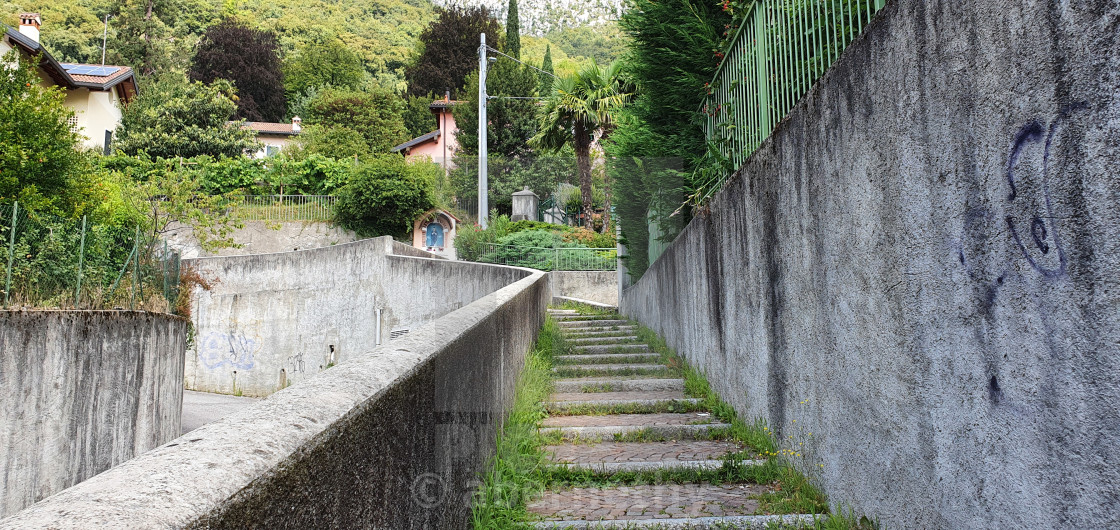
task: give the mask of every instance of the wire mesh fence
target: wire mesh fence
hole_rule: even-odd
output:
[[[730,170],[740,167],[815,83],[839,57],[843,51],[864,29],[887,0],[761,0],[753,3],[725,54],[713,80],[708,86],[709,94],[702,108],[706,116],[706,132],[708,140],[716,143]],[[701,185],[696,202],[701,203],[721,188],[730,171],[719,171]]]
[[[296,221],[328,221],[332,220],[337,197],[332,195],[255,195],[244,197],[244,202],[237,207],[240,218],[247,221],[271,221],[275,222]]]
[[[0,205],[0,233],[4,246],[3,304],[5,308],[18,307],[101,309],[117,307],[174,313],[179,300],[180,256],[162,242],[147,235],[138,227],[118,227],[91,223],[88,218],[70,219],[23,210],[17,202]]]
[[[469,252],[461,252],[458,257],[463,260],[530,268],[546,271],[604,271],[617,269],[617,248],[588,248],[584,247],[566,248],[553,248],[506,245],[495,243],[478,243]]]

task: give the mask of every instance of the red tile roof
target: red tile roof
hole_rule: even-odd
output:
[[[110,83],[115,80],[121,79],[125,77],[133,75],[132,68],[125,66],[103,65],[107,67],[115,67],[120,69],[115,72],[107,76],[82,75],[74,74],[70,74],[70,77],[77,82],[86,83],[95,83],[99,84]],[[83,65],[79,64],[78,66],[103,66],[101,65]]]
[[[252,122],[245,122],[243,127],[254,130],[262,134],[293,135],[299,134],[299,131],[294,131],[291,123]]]

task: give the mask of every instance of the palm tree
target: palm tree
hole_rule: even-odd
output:
[[[612,114],[626,104],[631,95],[630,86],[622,79],[620,63],[616,61],[606,68],[600,67],[593,62],[573,75],[556,81],[553,93],[546,104],[539,131],[529,142],[533,147],[556,151],[569,144],[573,145],[577,158],[584,224],[586,228],[592,229],[592,191],[590,149],[596,132],[602,136],[613,127]]]

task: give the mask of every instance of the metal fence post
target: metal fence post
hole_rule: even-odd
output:
[[[163,253],[161,257],[161,268],[163,279],[164,298],[170,302],[169,275],[168,277],[169,262],[168,247],[166,239],[164,243]]]
[[[74,307],[77,308],[80,302],[80,295],[84,264],[84,250],[87,226],[87,216],[83,216],[82,220],[82,224],[79,254],[79,266],[75,294]]]
[[[9,249],[5,291],[5,307],[8,307],[10,301],[11,281],[11,277],[13,265],[14,253],[14,246],[18,213],[18,202],[13,202],[13,207]]]
[[[139,267],[139,241],[140,229],[137,225],[136,231],[134,247],[136,251],[133,255],[134,280],[131,295],[130,309],[135,309],[135,303],[137,292],[140,286],[141,277]],[[140,290],[141,302],[143,296]]]

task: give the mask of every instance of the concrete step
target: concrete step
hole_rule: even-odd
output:
[[[563,329],[578,329],[598,327],[606,327],[627,325],[631,323],[627,320],[609,319],[600,319],[596,320],[566,321],[562,320],[557,323]]]
[[[558,319],[565,321],[585,321],[606,320],[619,319],[619,315],[594,315],[572,314],[554,314],[553,316]]]
[[[663,425],[645,426],[641,425],[625,426],[595,426],[573,427],[543,427],[538,430],[543,434],[560,433],[561,439],[566,440],[610,439],[614,436],[647,431],[652,435],[658,436],[668,439],[684,440],[705,439],[708,432],[717,429],[730,428],[730,424],[715,423],[700,425]]]
[[[567,364],[554,366],[551,371],[556,372],[578,370],[602,374],[608,374],[612,372],[639,371],[647,372],[664,371],[668,370],[668,366],[661,364],[620,364]]]
[[[558,365],[562,364],[566,365],[575,364],[604,364],[627,363],[642,363],[644,362],[655,363],[661,359],[660,354],[649,352],[642,352],[638,353],[619,353],[585,354],[559,355],[553,357],[554,362]]]
[[[593,393],[575,392],[555,392],[549,398],[548,402],[618,402],[641,401],[661,401],[684,400],[689,399],[680,391],[667,391],[618,391]]]
[[[813,528],[815,521],[822,516],[804,514],[791,515],[766,515],[720,516],[685,518],[661,518],[609,520],[605,519],[587,520],[549,521],[531,523],[534,528],[549,530],[640,530],[644,529],[673,530],[764,530],[772,528]]]
[[[620,326],[615,329],[608,328],[579,330],[563,330],[562,334],[569,339],[586,338],[612,337],[621,334],[634,334],[637,330],[636,326]]]
[[[624,343],[636,341],[640,338],[636,335],[626,335],[624,336],[590,337],[568,338],[567,341],[574,344],[595,343],[609,341],[614,341],[617,343]]]
[[[556,466],[575,470],[588,470],[600,474],[608,475],[623,472],[638,472],[690,470],[714,470],[722,468],[723,460],[709,460],[675,461],[628,462],[597,462],[557,463]],[[757,465],[766,461],[744,461],[744,463],[750,465]]]
[[[592,524],[589,528],[598,528],[605,523],[627,525],[629,520],[655,520],[675,517],[687,520],[706,517],[725,519],[729,517],[750,517],[761,507],[757,496],[775,491],[771,485],[725,484],[654,484],[608,487],[575,487],[546,491],[526,506],[530,513],[555,521],[580,521]],[[621,526],[628,529],[634,526]]]
[[[540,430],[542,434],[559,433],[562,439],[597,439],[610,438],[617,434],[633,433],[648,430],[651,434],[677,440],[690,440],[705,437],[712,429],[725,429],[731,427],[706,413],[657,413],[653,414],[619,414],[587,416],[554,416],[543,419]]]
[[[544,401],[545,409],[549,414],[559,414],[583,408],[582,413],[588,413],[587,408],[597,409],[598,412],[610,411],[612,407],[649,407],[643,410],[663,410],[662,407],[673,407],[669,410],[688,410],[691,406],[693,411],[702,400],[694,398],[674,399],[676,400],[652,399],[608,400],[560,401]],[[632,409],[626,410],[639,411],[644,409]]]
[[[744,446],[738,442],[730,440],[711,440],[697,441],[684,441],[652,442],[605,442],[581,444],[561,444],[545,446],[543,449],[553,463],[606,462],[633,462],[717,460],[729,454],[742,452]]]
[[[683,379],[637,378],[605,377],[588,377],[584,378],[559,379],[554,381],[554,391],[568,393],[575,392],[594,393],[605,392],[662,391],[679,391],[683,392],[685,387]]]
[[[590,345],[576,346],[577,350],[589,353],[609,354],[614,353],[650,352],[650,347],[646,344],[637,343],[639,344],[618,344],[596,345]]]

